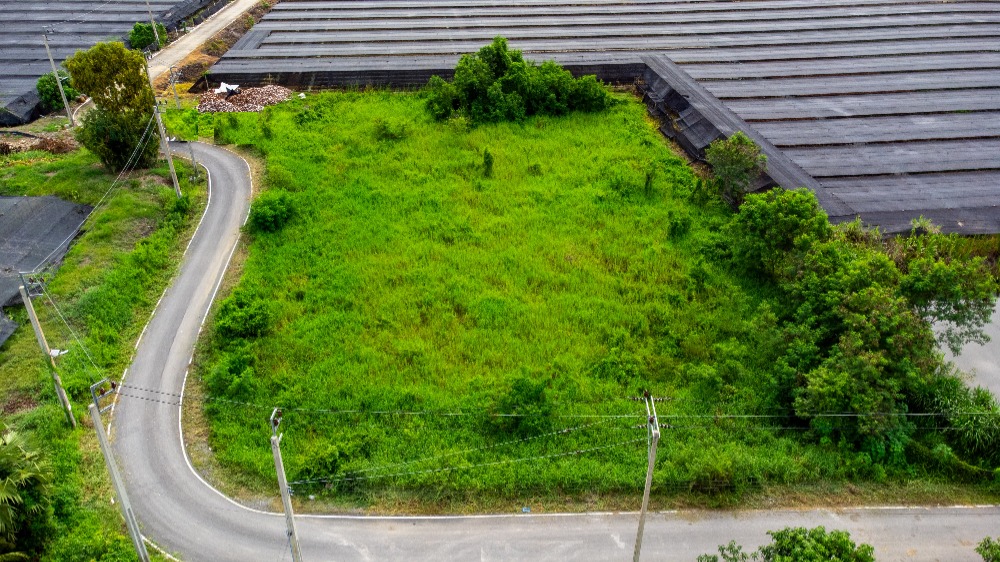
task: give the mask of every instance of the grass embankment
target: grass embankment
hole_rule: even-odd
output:
[[[221,478],[258,492],[273,490],[274,475],[263,423],[272,405],[285,407],[283,451],[290,480],[321,480],[295,486],[299,498],[311,493],[338,503],[388,510],[503,509],[528,497],[548,505],[632,505],[645,471],[644,406],[628,399],[646,389],[671,401],[658,404],[665,430],[653,485],[659,504],[727,501],[764,486],[811,485],[819,497],[844,481],[871,498],[888,477],[868,456],[800,438],[806,425],[787,426],[787,419],[711,419],[714,414],[778,414],[774,375],[777,293],[773,287],[732,272],[719,231],[732,215],[718,202],[698,195],[701,186],[687,165],[668,149],[641,105],[626,97],[608,112],[470,128],[461,119],[439,124],[428,117],[420,94],[325,93],[256,113],[214,117],[216,139],[256,147],[267,161],[267,189],[285,193],[295,215],[280,232],[254,234],[242,279],[220,313],[225,330],[211,330],[195,371],[212,399],[205,405]],[[932,475],[920,474],[917,497],[947,497]],[[194,115],[171,115],[177,129],[193,129]],[[773,493],[787,503],[801,503],[795,487]],[[492,174],[484,161],[487,151],[493,158]],[[907,490],[906,475],[893,486]]]
[[[52,514],[55,527],[43,559],[63,561],[124,560],[135,558],[116,507],[110,503],[112,493],[87,410],[90,384],[103,377],[118,378],[130,360],[133,346],[159,296],[172,276],[206,200],[204,176],[197,186],[188,182],[189,166],[175,159],[187,203],[178,205],[165,167],[130,175],[91,216],[46,290],[96,362],[94,367],[46,297],[35,299],[35,306],[51,347],[71,350],[57,360],[63,380],[73,402],[79,429],[70,432],[52,389],[51,379],[23,309],[7,309],[22,327],[0,349],[0,400],[5,424],[27,433],[53,466]],[[96,205],[116,178],[103,170],[94,156],[82,150],[62,155],[30,151],[0,158],[0,195],[54,195],[73,202]]]

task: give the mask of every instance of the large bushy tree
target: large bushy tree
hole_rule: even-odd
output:
[[[90,96],[96,107],[87,114],[78,135],[79,142],[97,155],[105,166],[114,171],[120,171],[134,159],[133,167],[148,167],[155,160],[157,148],[156,131],[150,126],[154,97],[145,74],[143,55],[127,49],[119,42],[99,43],[87,51],[79,51],[64,63],[71,75],[74,88]]]

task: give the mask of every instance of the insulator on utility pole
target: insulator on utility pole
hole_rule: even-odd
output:
[[[646,514],[648,507],[658,442],[660,437],[660,426],[655,408],[655,399],[646,391],[643,397],[647,411],[647,423],[646,427],[649,437],[649,444],[647,470],[644,492],[640,514],[634,553],[633,562],[639,562]]]
[[[41,350],[50,363],[52,376],[56,394],[65,412],[68,421],[72,428],[76,429],[76,421],[72,411],[72,406],[62,385],[62,382],[57,370],[54,357],[45,337],[37,317],[30,298],[24,286],[20,285],[19,291]]]
[[[149,69],[148,60],[145,60],[145,68],[151,91],[154,97],[154,102],[153,109],[158,128],[160,139],[161,150],[165,153],[172,181],[177,198],[181,198],[182,194],[180,189],[169,146],[164,127],[155,98],[155,90]]]
[[[101,418],[99,405],[95,402],[88,407],[99,442],[112,482],[118,502],[119,507],[121,511],[138,557],[141,562],[149,562],[150,559],[140,531],[137,519],[132,509],[130,500],[113,456]]]
[[[286,478],[280,448],[280,442],[283,435],[278,433],[278,427],[280,423],[282,414],[281,410],[277,408],[271,413],[270,424],[272,430],[271,443],[274,460],[281,496],[285,514],[287,534],[289,541],[293,562],[302,562],[301,551],[295,525],[294,516],[291,500],[291,495]]]
[[[57,84],[66,113],[69,120],[70,128],[75,127],[75,121],[70,107],[55,64],[47,40],[47,34],[43,34],[43,43],[52,69],[53,75]]]

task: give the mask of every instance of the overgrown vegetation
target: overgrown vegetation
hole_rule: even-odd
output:
[[[786,562],[875,562],[873,547],[866,544],[856,545],[845,531],[827,531],[823,526],[811,529],[790,527],[777,531],[768,532],[773,541],[748,554],[734,541],[719,547],[719,555],[703,555],[698,557],[698,562]]]
[[[214,135],[225,142],[253,146],[266,158],[268,187],[285,196],[296,213],[277,231],[256,230],[242,282],[220,309],[197,370],[210,394],[211,445],[223,467],[241,472],[240,481],[270,486],[274,471],[258,430],[231,401],[286,407],[286,468],[299,489],[366,505],[383,502],[552,496],[630,492],[641,482],[645,438],[632,427],[646,415],[629,398],[645,389],[673,399],[661,405],[661,419],[671,422],[653,481],[658,498],[684,493],[734,497],[761,486],[825,482],[960,481],[994,485],[997,407],[986,393],[968,390],[937,354],[931,321],[954,320],[956,343],[973,339],[996,289],[987,263],[970,255],[968,241],[934,233],[887,239],[856,224],[832,228],[811,194],[802,190],[750,195],[736,215],[668,149],[640,106],[621,98],[606,111],[468,125],[461,119],[439,122],[419,110],[437,91],[420,94],[330,93],[291,101],[262,113],[215,118]]]
[[[984,562],[1000,562],[1000,539],[995,540],[987,536],[976,548],[976,552],[982,556]]]
[[[46,73],[39,78],[36,84],[36,88],[44,111],[49,112],[63,109],[65,107],[63,103],[56,79],[53,73]],[[58,73],[60,78],[63,82],[64,93],[70,102],[81,95],[69,84],[69,74],[64,70],[60,69]]]
[[[178,201],[169,185],[165,166],[123,180],[89,220],[46,290],[86,347],[96,366],[91,363],[47,298],[36,299],[35,306],[51,346],[70,351],[56,360],[79,421],[84,420],[90,384],[103,376],[118,377],[129,361],[132,346],[172,274],[186,239],[192,231],[206,196],[203,190],[182,181],[185,198]],[[31,560],[82,562],[117,562],[134,559],[131,543],[126,536],[117,507],[110,502],[111,490],[92,429],[85,423],[71,432],[53,391],[50,376],[23,309],[6,309],[21,326],[0,349],[0,408],[4,424],[23,436],[26,449],[37,452],[40,465],[48,467],[47,483],[25,505],[35,511],[12,543],[0,546],[0,557],[9,551],[27,552]],[[82,150],[58,155],[36,151],[20,152],[0,159],[0,195],[53,195],[79,203],[96,205],[116,178],[103,170],[94,155]],[[179,176],[186,179],[187,166],[178,160]]]
[[[521,121],[533,115],[564,115],[572,111],[594,112],[606,109],[612,100],[607,90],[592,75],[574,79],[570,73],[554,62],[547,61],[539,65],[524,59],[520,51],[509,49],[505,38],[499,36],[477,53],[463,55],[455,70],[454,80],[450,83],[437,76],[432,77],[429,84],[428,109],[438,119],[447,119],[457,112],[467,117],[474,123],[485,123],[507,121]]]

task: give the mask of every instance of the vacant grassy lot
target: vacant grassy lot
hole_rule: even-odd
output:
[[[50,531],[43,559],[57,561],[128,560],[134,556],[116,507],[108,501],[112,495],[106,469],[86,412],[90,384],[104,377],[118,378],[128,363],[134,343],[157,300],[171,278],[187,239],[191,236],[206,198],[204,180],[197,186],[187,181],[190,168],[176,160],[186,199],[178,205],[166,167],[133,173],[107,192],[117,176],[106,173],[93,155],[82,149],[62,156],[36,151],[0,157],[0,195],[53,195],[76,202],[95,206],[107,195],[85,224],[84,228],[46,288],[48,296],[36,298],[34,304],[51,347],[70,350],[57,360],[62,378],[73,402],[79,428],[70,432],[54,394],[49,373],[22,308],[7,309],[22,327],[0,348],[0,427],[9,426],[27,435],[53,468],[52,513],[53,528],[49,529],[39,515],[39,527]],[[58,315],[63,314],[73,332]]]
[[[645,464],[644,406],[629,399],[645,390],[672,400],[658,404],[666,428],[654,485],[658,493],[739,491],[759,483],[786,484],[844,479],[883,481],[888,475],[869,455],[800,439],[807,425],[788,423],[772,368],[777,354],[776,295],[768,285],[731,273],[719,229],[731,215],[702,190],[690,168],[669,150],[640,105],[625,97],[610,111],[471,128],[461,121],[435,123],[425,114],[420,94],[326,93],[255,114],[216,116],[215,136],[222,141],[255,146],[267,161],[267,186],[292,208],[292,218],[280,231],[255,233],[241,282],[221,307],[211,344],[196,369],[210,395],[211,444],[221,464],[269,491],[274,477],[264,421],[270,411],[231,402],[285,407],[285,460],[299,494],[326,492],[365,503],[417,497],[421,500],[581,496],[633,491],[641,486]],[[715,414],[763,415],[759,418],[715,419]]]

